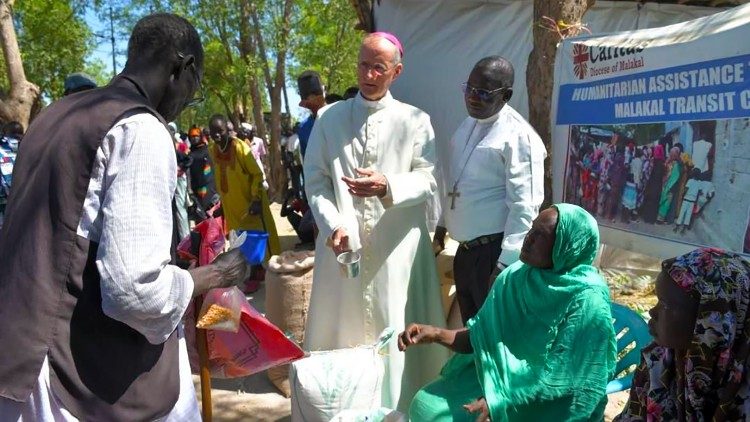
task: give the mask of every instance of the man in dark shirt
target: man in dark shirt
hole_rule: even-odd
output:
[[[299,138],[301,154],[303,159],[306,151],[308,141],[319,110],[326,105],[325,96],[325,91],[317,72],[309,70],[302,73],[298,78],[298,89],[301,99],[299,106],[309,109],[311,114],[300,126],[297,133]]]

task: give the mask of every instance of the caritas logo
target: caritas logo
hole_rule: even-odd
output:
[[[622,46],[590,46],[580,43],[573,44],[572,54],[573,58],[573,70],[578,79],[603,75],[613,74],[633,69],[639,68],[644,66],[644,59],[641,54],[651,41],[645,40],[635,45],[626,47]]]
[[[574,44],[573,49],[573,53],[574,73],[579,79],[583,79],[587,76],[589,56],[589,47],[583,44]]]

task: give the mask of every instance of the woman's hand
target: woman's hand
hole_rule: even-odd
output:
[[[474,414],[478,414],[476,422],[487,422],[491,420],[489,411],[487,403],[484,397],[480,397],[475,401],[470,403],[463,406],[468,412]]]
[[[256,200],[251,203],[251,204],[248,210],[248,214],[251,215],[259,215],[262,211],[262,204],[260,200]]]
[[[398,336],[398,347],[400,351],[404,351],[408,347],[419,344],[424,344],[433,343],[439,341],[440,333],[441,329],[433,326],[420,324],[411,324]]]

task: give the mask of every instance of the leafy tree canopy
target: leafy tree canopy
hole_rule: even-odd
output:
[[[106,79],[103,72],[104,66],[99,62],[87,63],[86,59],[95,47],[95,37],[83,18],[85,2],[79,1],[44,0],[23,0],[15,2],[13,14],[18,40],[27,80],[39,86],[43,98],[46,102],[59,98],[63,92],[64,79],[70,73],[84,71],[101,81]],[[0,72],[0,88],[3,92],[9,88],[5,72]],[[0,54],[0,68],[5,69],[4,60]]]

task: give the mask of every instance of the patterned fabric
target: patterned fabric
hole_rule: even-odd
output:
[[[0,228],[2,225],[7,200],[12,182],[12,173],[16,157],[16,153],[9,138],[0,138]]]
[[[750,345],[750,264],[739,255],[705,247],[676,258],[667,271],[679,286],[699,298],[698,314],[692,342],[682,363],[675,355],[675,350],[652,344],[642,350],[642,361],[636,371],[629,401],[622,414],[615,421],[669,421],[748,420],[750,416],[750,378],[746,367]]]
[[[214,199],[218,198],[212,168],[212,163],[209,156],[208,145],[202,142],[193,146],[190,152],[190,157],[192,162],[190,166],[190,186],[193,192],[197,196],[200,206],[203,210],[207,210],[212,207]]]

